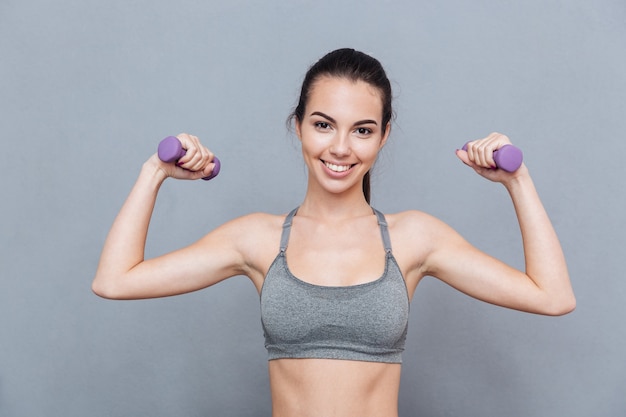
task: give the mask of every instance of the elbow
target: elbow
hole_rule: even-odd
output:
[[[562,316],[570,313],[575,310],[576,306],[576,299],[573,294],[570,297],[564,298],[558,301],[555,300],[550,307],[544,314],[551,316]]]
[[[96,275],[92,283],[91,288],[93,293],[98,296],[105,299],[118,300],[123,298],[119,292],[115,290],[115,286],[110,283],[101,276]]]
[[[567,303],[562,310],[560,315],[564,315],[572,312],[575,310],[577,302],[575,297],[572,294],[572,296]]]
[[[109,299],[114,298],[110,296],[110,290],[107,289],[105,285],[102,284],[100,280],[99,281],[97,277],[93,280],[91,287],[93,293],[98,296],[102,298]]]

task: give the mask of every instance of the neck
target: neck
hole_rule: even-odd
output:
[[[331,220],[339,220],[372,214],[372,209],[366,200],[362,190],[352,191],[340,194],[334,194],[326,192],[316,192],[309,188],[302,203],[298,211],[299,215],[310,217],[325,218]]]

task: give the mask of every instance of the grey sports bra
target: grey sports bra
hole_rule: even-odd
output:
[[[393,363],[401,363],[407,333],[409,310],[409,298],[405,282],[392,252],[386,222],[383,214],[373,208],[378,220],[386,253],[385,272],[377,280],[358,285],[333,287],[310,284],[299,279],[290,272],[285,256],[292,220],[298,208],[288,214],[284,222],[279,253],[268,270],[260,295],[261,318],[269,360],[285,358],[321,358]]]

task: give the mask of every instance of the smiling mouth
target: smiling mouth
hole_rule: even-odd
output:
[[[339,165],[333,164],[326,161],[322,161],[327,168],[334,172],[338,172],[338,173],[347,171],[351,168],[357,164]]]

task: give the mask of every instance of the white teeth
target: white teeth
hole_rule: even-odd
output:
[[[331,170],[337,172],[344,172],[350,169],[351,165],[337,165],[326,162],[324,162],[327,167]]]

